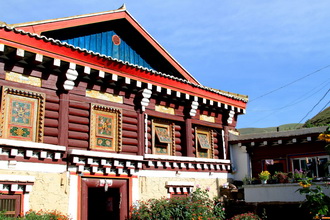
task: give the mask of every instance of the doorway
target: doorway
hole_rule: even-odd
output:
[[[86,178],[82,178],[82,195],[81,199],[82,203],[81,210],[81,220],[98,220],[100,219],[105,220],[122,220],[127,219],[128,215],[128,180],[122,179],[112,179]]]
[[[92,188],[88,188],[88,220],[95,220],[104,219],[119,220],[119,208],[120,198],[119,189],[117,188],[110,188],[106,191],[105,192],[104,188],[97,187],[99,188],[94,188],[90,187]]]

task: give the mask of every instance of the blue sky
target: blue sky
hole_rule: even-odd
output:
[[[326,0],[311,1],[299,0],[272,0],[268,1],[256,0],[205,0],[201,1],[193,0],[138,0],[87,0],[60,0],[52,1],[30,0],[1,0],[1,9],[0,20],[9,24],[48,19],[98,12],[116,9],[125,3],[128,11],[174,58],[200,82],[206,86],[231,92],[248,95],[250,100],[248,104],[246,114],[239,116],[237,128],[278,126],[282,124],[304,122],[329,105],[330,95],[330,1]]]

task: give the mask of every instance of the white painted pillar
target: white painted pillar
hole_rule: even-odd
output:
[[[70,183],[69,188],[70,188],[69,193],[69,202],[68,213],[72,219],[73,220],[79,220],[77,219],[78,209],[78,194],[80,189],[78,187],[78,183],[79,179],[78,175],[72,175],[70,174],[69,180],[70,178],[69,185]]]

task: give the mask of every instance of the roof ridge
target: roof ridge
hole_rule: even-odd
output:
[[[180,78],[164,73],[155,70],[149,69],[145,67],[130,63],[127,61],[120,60],[116,58],[95,52],[87,49],[74,46],[74,45],[51,38],[34,33],[29,32],[10,26],[4,24],[0,24],[0,28],[2,28],[24,35],[28,35],[31,37],[37,38],[38,39],[42,39],[46,41],[55,43],[56,45],[68,47],[76,50],[97,56],[127,65],[146,71],[163,76],[164,77],[194,86],[198,88],[206,90],[226,97],[235,99],[247,103],[248,101],[248,96],[236,94],[236,93],[225,92],[225,91],[215,89],[201,85],[196,84],[188,81],[188,80]]]
[[[108,14],[124,11],[126,11],[126,6],[124,3],[122,6],[117,9],[100,12],[91,13],[78,15],[65,17],[62,18],[48,19],[36,21],[27,22],[21,23],[11,24],[8,26],[17,27],[21,27],[33,25],[46,23],[50,23],[60,21],[75,19],[81,18],[94,16]]]

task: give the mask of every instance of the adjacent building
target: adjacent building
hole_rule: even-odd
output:
[[[262,133],[241,135],[230,134],[230,142],[233,160],[233,165],[236,169],[235,178],[241,180],[246,176],[258,178],[258,174],[262,171],[267,170],[272,174],[276,172],[282,172],[286,173],[298,171],[304,171],[310,177],[328,177],[330,173],[330,168],[329,164],[330,158],[329,154],[325,151],[326,142],[317,138],[322,133],[326,131],[327,126],[322,126],[320,127],[305,128],[294,130]]]

